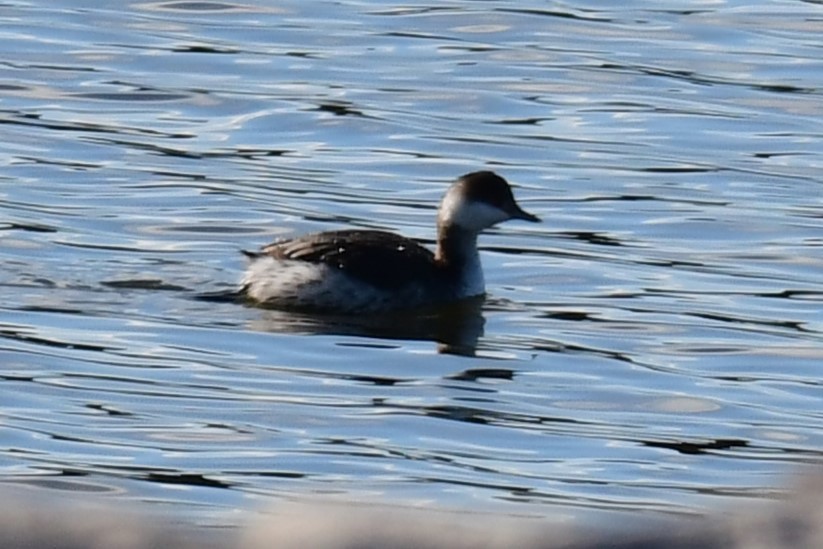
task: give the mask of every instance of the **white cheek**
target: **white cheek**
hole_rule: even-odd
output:
[[[500,209],[481,203],[474,203],[468,204],[462,201],[452,212],[454,223],[459,226],[470,230],[479,231],[492,226],[509,218],[507,214]]]

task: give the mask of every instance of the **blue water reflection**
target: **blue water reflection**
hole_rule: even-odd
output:
[[[819,460],[822,444],[819,365],[823,352],[820,150],[823,78],[819,60],[819,6],[812,3],[721,3],[686,9],[633,2],[610,5],[483,2],[436,5],[371,3],[147,2],[109,8],[90,1],[6,5],[0,78],[0,236],[0,357],[0,469],[5,480],[172,506],[179,515],[200,523],[231,524],[228,510],[268,499],[332,493],[345,498],[493,509],[538,516],[616,512],[696,513],[727,498],[756,498],[796,464]],[[436,204],[451,177],[486,166],[515,182],[520,203],[546,220],[541,226],[501,226],[480,240],[490,296],[479,309],[458,314],[378,319],[312,318],[256,309],[231,299],[202,299],[232,293],[244,265],[238,250],[302,232],[347,227],[395,230],[431,244]]]

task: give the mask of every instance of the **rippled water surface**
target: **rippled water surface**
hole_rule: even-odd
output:
[[[823,6],[818,2],[455,2],[394,4],[383,2],[135,2],[58,1],[5,3],[0,12],[0,396],[0,474],[6,483],[34,484],[56,492],[90,491],[115,500],[144,500],[202,524],[233,524],[233,511],[270,501],[327,493],[341,498],[578,518],[602,512],[699,513],[710,507],[770,495],[784,473],[820,457],[823,446],[823,247]],[[233,289],[244,268],[240,250],[311,230],[366,227],[399,231],[431,244],[436,203],[452,177],[483,167],[514,181],[521,204],[546,220],[540,225],[508,223],[481,237],[489,299],[478,309],[371,319],[305,317],[201,298]]]

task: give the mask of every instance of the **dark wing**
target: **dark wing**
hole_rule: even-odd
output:
[[[431,251],[412,240],[389,232],[370,230],[345,230],[312,234],[271,244],[263,248],[260,253],[276,258],[325,264],[344,271],[356,278],[381,289],[395,290],[412,283],[426,284],[435,279],[438,268]]]

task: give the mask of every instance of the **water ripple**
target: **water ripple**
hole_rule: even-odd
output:
[[[1,35],[9,53],[0,64],[0,164],[0,293],[0,381],[2,385],[0,469],[5,479],[54,491],[85,491],[168,503],[199,524],[232,524],[231,510],[248,506],[251,496],[293,497],[330,491],[355,499],[477,507],[546,517],[559,511],[698,514],[719,498],[746,499],[767,491],[788,466],[820,459],[821,280],[820,126],[819,6],[811,3],[711,4],[688,10],[632,2],[599,6],[523,4],[392,5],[379,3],[270,6],[260,2],[166,1],[107,8],[94,2],[8,5]],[[549,221],[539,226],[503,225],[480,239],[490,298],[465,309],[375,318],[321,318],[254,309],[233,298],[243,264],[238,250],[302,232],[350,226],[400,231],[432,245],[436,206],[450,177],[482,167],[494,168],[513,182],[524,205]]]

